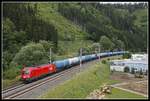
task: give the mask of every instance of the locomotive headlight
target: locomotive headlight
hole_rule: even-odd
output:
[[[24,78],[30,78],[30,76],[29,75],[25,75],[25,76],[22,77]]]
[[[51,68],[50,66],[50,70],[53,70],[52,66]]]
[[[23,77],[23,79],[27,77],[23,76],[22,79]]]

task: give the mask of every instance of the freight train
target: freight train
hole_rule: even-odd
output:
[[[80,64],[81,60],[82,62],[82,63],[98,59],[100,56],[100,58],[107,57],[111,56],[120,55],[127,53],[127,51],[120,51],[116,52],[107,52],[95,54],[88,55],[70,58],[62,60],[54,61],[54,62],[37,66],[26,67],[21,70],[21,79],[25,82],[27,82],[37,79],[42,76],[45,75],[53,73],[60,71],[64,69],[66,69],[73,66]]]

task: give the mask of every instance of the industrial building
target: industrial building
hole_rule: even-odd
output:
[[[133,67],[136,73],[136,71],[140,71],[144,72],[148,71],[148,61],[147,54],[133,54],[131,58],[132,59],[117,60],[112,60],[110,63],[110,70],[113,71],[117,71],[124,72],[126,66],[127,68],[128,66],[130,73],[132,70]]]

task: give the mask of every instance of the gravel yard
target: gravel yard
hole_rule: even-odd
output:
[[[148,95],[148,77],[146,76],[143,77],[145,78],[135,78],[133,74],[125,73],[117,72],[115,72],[109,77],[114,80],[118,80],[122,82],[127,83],[127,84],[117,86],[125,89],[127,89],[132,90],[143,94]],[[141,81],[143,82],[140,82]],[[139,83],[136,83],[137,82]]]
[[[121,82],[128,82],[141,81],[146,80],[149,78],[146,76],[143,78],[135,78],[133,74],[120,72],[115,72],[110,75],[110,79],[117,80],[119,80]]]

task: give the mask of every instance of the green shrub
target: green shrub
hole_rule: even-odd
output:
[[[123,56],[123,58],[128,58],[126,59],[131,58],[131,53],[125,53]]]
[[[106,64],[106,60],[102,60],[102,63],[105,64]]]
[[[4,72],[3,73],[3,79],[13,79],[20,74],[20,69],[13,67],[9,69]]]

